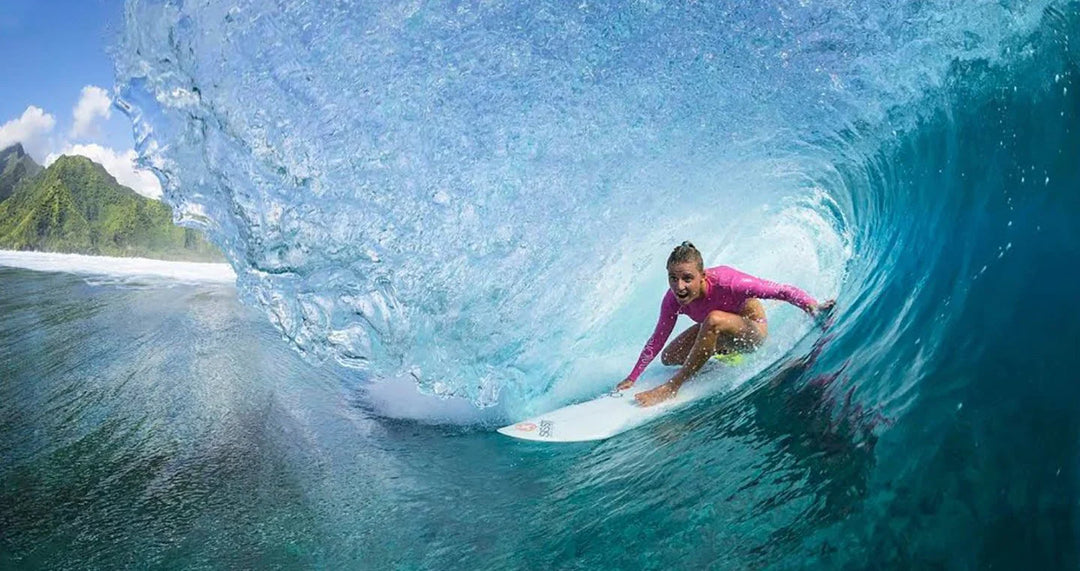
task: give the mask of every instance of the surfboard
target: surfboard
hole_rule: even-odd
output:
[[[682,386],[676,397],[650,407],[640,407],[633,395],[655,387],[669,379],[675,370],[669,368],[662,370],[654,369],[645,373],[632,388],[621,391],[612,391],[590,400],[567,406],[497,429],[498,433],[518,439],[558,443],[593,441],[607,439],[637,427],[701,397],[721,389],[715,378],[701,382],[692,381]],[[741,358],[732,360],[729,364],[741,363]]]

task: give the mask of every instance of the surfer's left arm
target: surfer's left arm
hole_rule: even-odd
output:
[[[733,279],[731,285],[732,289],[748,297],[762,299],[775,299],[787,302],[798,307],[814,318],[818,318],[830,312],[835,303],[832,299],[819,304],[814,298],[800,288],[794,286],[757,278],[748,274],[741,274]]]

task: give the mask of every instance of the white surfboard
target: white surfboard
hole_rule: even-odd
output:
[[[664,370],[653,369],[645,374],[631,388],[621,391],[613,391],[591,400],[563,407],[498,429],[499,433],[519,439],[549,442],[580,442],[606,439],[646,423],[672,410],[721,389],[724,384],[718,379],[694,379],[682,386],[676,397],[650,407],[643,407],[639,405],[633,395],[652,388],[668,380],[677,369],[669,368]]]

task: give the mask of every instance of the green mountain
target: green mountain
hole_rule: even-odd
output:
[[[0,249],[29,250],[116,256],[133,256],[173,260],[200,261],[224,261],[220,251],[202,237],[198,231],[173,225],[171,209],[164,203],[141,196],[129,188],[121,185],[100,165],[82,156],[63,156],[32,178],[23,177],[10,196],[0,204]],[[9,148],[2,153],[14,156]]]
[[[43,169],[30,156],[26,154],[21,144],[16,144],[0,151],[0,203],[10,196],[19,182],[37,175]]]

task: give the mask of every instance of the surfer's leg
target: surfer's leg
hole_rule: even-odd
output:
[[[716,353],[722,355],[729,355],[735,353],[753,353],[763,342],[767,335],[767,325],[762,323],[743,318],[742,326],[739,331],[722,333],[717,340]]]
[[[670,342],[661,354],[661,363],[668,366],[684,364],[698,336],[698,332],[700,328],[700,324],[694,324]]]
[[[718,340],[722,337],[741,338],[746,335],[747,319],[738,314],[716,310],[709,313],[699,327],[697,335],[681,370],[673,376],[671,380],[653,389],[638,393],[635,397],[642,405],[649,406],[675,396],[680,386],[693,376],[716,351]]]
[[[749,299],[744,305],[740,313],[731,315],[744,318],[742,328],[738,331],[729,332],[723,331],[718,335],[715,353],[721,354],[740,353],[749,353],[755,351],[767,337],[766,315],[763,304],[758,299]],[[700,324],[694,324],[668,344],[661,356],[661,362],[665,365],[684,365],[698,336]]]
[[[738,316],[742,318],[742,327],[736,330],[723,331],[719,334],[716,346],[716,352],[721,354],[742,353],[749,353],[755,351],[764,341],[767,336],[768,328],[763,304],[758,299],[749,299]]]

